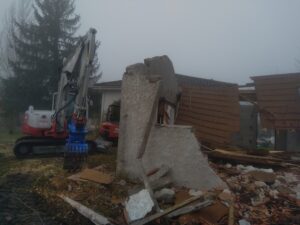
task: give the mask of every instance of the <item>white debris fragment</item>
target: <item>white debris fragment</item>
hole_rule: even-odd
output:
[[[276,188],[283,185],[282,184],[280,181],[276,179],[273,185],[272,184],[272,188]]]
[[[129,220],[132,221],[140,219],[146,216],[152,209],[154,205],[154,204],[148,191],[149,190],[144,189],[142,190],[136,194],[130,196],[128,201],[125,203],[125,207],[128,214]]]
[[[192,196],[199,196],[203,195],[203,192],[200,190],[196,191],[198,190],[190,189],[189,191],[189,195]]]
[[[121,180],[117,183],[122,186],[124,186],[128,183],[126,181],[122,179],[123,180]]]
[[[280,193],[276,190],[270,190],[269,193],[270,196],[276,199],[278,198],[278,194]]]
[[[298,178],[292,173],[284,173],[284,179],[285,179],[287,183],[291,183],[299,181],[298,180]]]
[[[265,182],[261,181],[255,181],[254,183],[256,187],[262,188],[260,187],[266,187],[267,185]]]
[[[239,225],[251,225],[250,222],[246,221],[248,220],[243,219],[241,220],[239,220]]]
[[[160,190],[155,192],[154,196],[158,201],[162,201],[166,203],[169,203],[173,201],[175,197],[175,191],[171,189],[167,188],[164,188]]]
[[[225,168],[229,168],[227,169],[232,168],[232,165],[229,163],[227,163],[225,166]]]
[[[237,167],[236,167],[238,171],[241,171],[243,173],[247,173],[251,171],[262,171],[268,173],[272,173],[274,172],[273,169],[270,168],[270,169],[257,168],[252,166],[237,165]]]
[[[251,202],[253,206],[257,206],[264,203],[265,199],[265,197],[266,197],[263,189],[259,189],[256,193],[257,195],[255,197],[251,198]]]

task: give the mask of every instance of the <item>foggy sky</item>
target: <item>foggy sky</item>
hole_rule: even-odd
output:
[[[296,72],[300,70],[300,46],[300,0],[231,0],[224,1],[214,0],[77,0],[77,11],[81,16],[81,26],[78,33],[84,34],[91,26],[98,30],[97,37],[101,42],[99,53],[103,75],[102,81],[116,80],[121,78],[126,66],[134,63],[141,62],[147,57],[166,54],[172,60],[177,73],[231,82],[242,83],[249,82],[249,76],[268,74]],[[0,12],[1,17],[10,0],[0,0],[1,6]]]

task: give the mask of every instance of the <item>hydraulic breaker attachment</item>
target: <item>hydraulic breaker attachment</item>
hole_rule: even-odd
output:
[[[69,127],[69,138],[67,139],[64,158],[64,169],[66,169],[70,171],[73,171],[80,170],[85,162],[88,154],[88,145],[85,140],[85,137],[87,133],[84,122],[83,124],[78,124],[76,121],[72,120],[68,127]]]

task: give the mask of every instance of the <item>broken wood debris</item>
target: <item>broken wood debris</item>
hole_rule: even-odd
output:
[[[152,199],[148,190],[144,189],[139,192],[135,194],[130,196],[128,201],[125,202],[126,216],[127,219],[128,217],[128,222],[131,222],[140,219],[144,217],[150,212],[151,212],[154,205],[154,203]]]
[[[68,177],[68,179],[76,181],[90,181],[101,184],[110,184],[112,183],[114,178],[109,174],[101,171],[96,170],[96,168],[92,169],[85,169],[82,171],[78,173],[72,175]]]
[[[193,197],[177,205],[171,207],[161,212],[159,212],[155,214],[145,218],[132,223],[131,225],[143,225],[160,218],[171,213],[172,212],[195,201],[199,199],[204,196],[195,196],[197,197]]]
[[[271,157],[259,156],[248,155],[243,153],[237,152],[233,152],[220,149],[218,149],[211,151],[207,152],[208,156],[212,158],[220,159],[238,162],[241,163],[247,163],[260,165],[277,166],[284,166],[284,161],[283,161],[280,159]]]
[[[113,177],[109,174],[99,171],[92,169],[84,169],[80,174],[80,179],[88,180],[91,181],[102,184],[108,184],[112,183],[113,179]]]
[[[82,215],[87,218],[92,222],[97,225],[113,225],[113,223],[111,222],[105,217],[94,211],[74,200],[70,198],[63,195],[59,195],[59,197],[69,204],[74,208]]]
[[[190,213],[194,212],[211,205],[214,202],[211,200],[203,200],[205,201],[201,201],[194,204],[188,205],[179,209],[176,210],[168,215],[167,217],[171,218],[180,216],[181,215]]]

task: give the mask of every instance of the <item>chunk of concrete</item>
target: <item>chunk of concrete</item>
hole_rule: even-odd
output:
[[[210,167],[207,160],[200,150],[200,146],[197,139],[194,134],[191,126],[157,126],[152,129],[145,154],[142,160],[145,168],[158,167],[163,164],[171,168],[170,175],[175,186],[183,186],[189,188],[200,190],[208,190],[214,188],[221,188],[225,190],[226,186],[224,183],[215,173]]]
[[[166,188],[164,188],[160,190],[155,192],[154,195],[155,198],[160,202],[169,203],[173,203],[175,199],[175,193],[172,189]]]
[[[165,56],[157,56],[152,58],[148,58],[144,60],[144,62],[147,67],[150,74],[156,74],[160,76],[161,78],[161,83],[160,96],[165,98],[166,100],[170,102],[175,103],[177,102],[177,94],[179,93],[179,89],[175,75],[175,73],[172,62],[171,61],[168,56],[164,55]]]
[[[144,189],[139,192],[138,193],[131,196],[130,196],[129,200],[125,203],[125,208],[128,214],[128,215],[130,222],[136,220],[140,219],[146,216],[152,209],[154,205],[149,193],[146,189]]]
[[[142,160],[145,171],[149,171],[154,168],[158,168],[164,165],[170,168],[170,175],[175,186],[182,186],[199,190],[206,190],[214,188],[219,188],[223,189],[227,187],[225,183],[221,180],[209,166],[208,162],[200,150],[200,145],[194,134],[191,126],[155,126],[156,116],[152,114],[153,109],[158,107],[157,97],[164,98],[176,105],[178,89],[172,63],[167,56],[145,59],[145,64],[140,63],[127,67],[122,82],[120,123],[117,168],[117,173],[122,174],[130,178],[141,178],[142,173],[138,166],[138,157],[140,148],[144,142],[150,124],[151,128],[145,151],[142,155]]]

